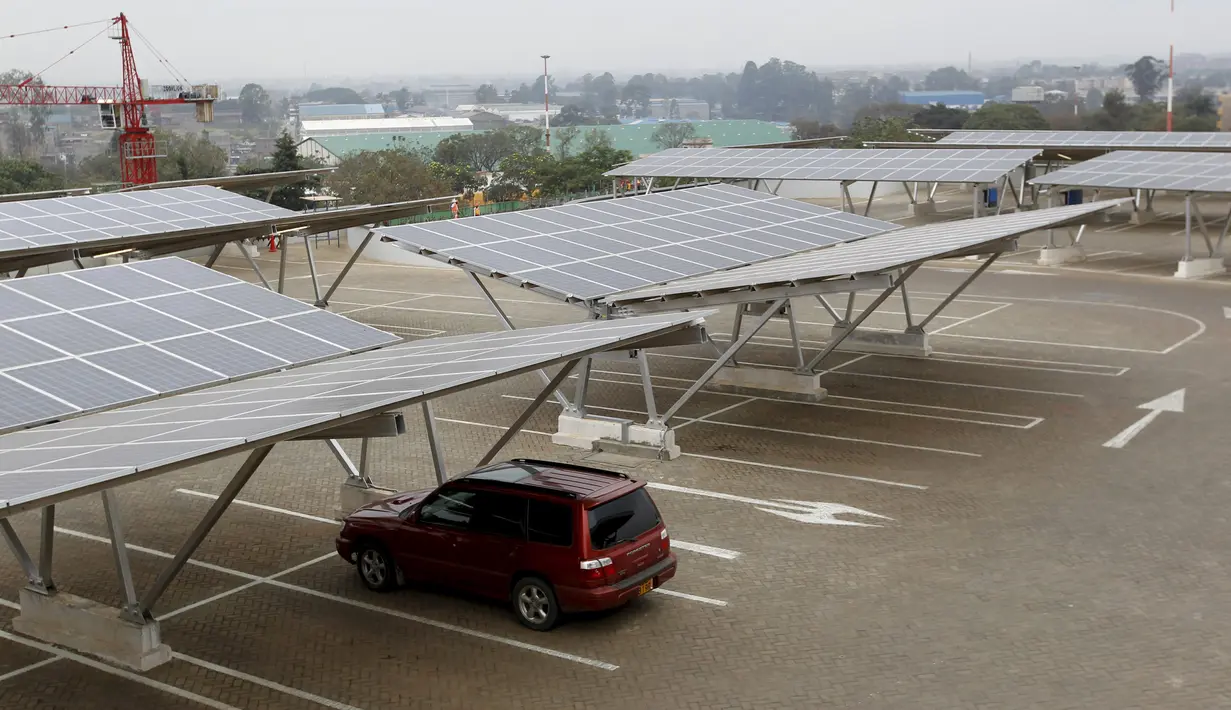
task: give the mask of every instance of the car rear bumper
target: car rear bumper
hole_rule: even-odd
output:
[[[598,611],[618,607],[631,599],[641,595],[641,587],[645,582],[653,580],[653,588],[657,588],[675,576],[677,565],[675,554],[669,554],[668,558],[643,571],[637,575],[613,585],[590,589],[584,588],[560,587],[556,589],[562,612]]]

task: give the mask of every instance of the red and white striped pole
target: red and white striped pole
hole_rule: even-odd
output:
[[[1172,38],[1169,47],[1169,53],[1167,95],[1167,111],[1166,128],[1167,132],[1172,132],[1173,128],[1173,95],[1174,73],[1174,22],[1175,0],[1170,0],[1170,18],[1169,27]]]
[[[543,76],[544,82],[544,102],[545,112],[544,119],[546,142],[546,147],[550,152],[550,120],[549,99],[548,76],[548,65],[547,61],[551,55],[541,55],[544,62],[544,72]]]

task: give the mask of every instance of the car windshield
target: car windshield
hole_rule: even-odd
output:
[[[591,545],[596,550],[606,549],[623,542],[632,540],[657,526],[660,521],[656,508],[644,488],[638,488],[629,494],[596,506],[588,511],[588,520]]]

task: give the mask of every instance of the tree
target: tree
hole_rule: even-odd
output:
[[[947,107],[943,104],[935,104],[927,107],[915,113],[912,119],[915,125],[921,128],[938,129],[959,129],[963,127],[970,116],[970,112],[963,109]]]
[[[476,104],[487,104],[499,102],[499,94],[493,84],[487,83],[479,86],[475,93]]]
[[[158,171],[161,180],[178,180],[217,177],[225,173],[228,165],[226,152],[210,142],[206,132],[185,135],[155,131],[156,141],[166,156],[158,159]]]
[[[1132,64],[1125,65],[1123,69],[1133,86],[1135,91],[1142,102],[1152,101],[1161,86],[1166,75],[1164,62],[1152,56],[1146,56],[1142,57]]]
[[[120,161],[118,155],[115,151],[109,151],[94,155],[79,161],[75,167],[76,176],[74,181],[77,186],[90,186],[96,184],[109,184],[120,183],[122,179]]]
[[[951,66],[946,66],[930,72],[924,80],[924,89],[930,91],[973,91],[980,89],[980,82],[963,71]]]
[[[596,111],[602,115],[617,114],[620,92],[613,76],[609,71],[593,80],[591,87],[594,97]]]
[[[36,157],[39,148],[44,145],[46,121],[50,113],[50,106],[36,106],[8,107],[8,117],[5,127],[6,136],[10,152],[19,157]],[[40,86],[44,84],[42,78],[35,78],[31,72],[19,69],[13,69],[0,74],[0,85],[16,85],[30,80],[31,85]]]
[[[403,87],[394,91],[390,92],[390,97],[395,103],[399,111],[406,111],[410,107],[412,95],[410,91],[407,87]]]
[[[568,158],[571,146],[576,140],[580,136],[581,130],[577,125],[568,125],[560,128],[556,134],[559,153],[562,158]]]
[[[553,174],[555,159],[548,154],[539,152],[531,154],[515,153],[507,157],[501,164],[501,175],[498,183],[517,186],[526,193],[531,196],[542,191],[545,181]]]
[[[328,88],[318,88],[310,91],[303,97],[306,102],[320,102],[338,104],[360,104],[364,103],[364,99],[358,93],[351,89],[343,87],[332,87]]]
[[[635,77],[627,83],[621,94],[621,107],[624,114],[629,116],[642,117],[648,116],[651,93],[649,86],[639,77]]]
[[[256,125],[265,123],[270,117],[272,113],[272,106],[270,97],[266,90],[259,84],[249,83],[242,88],[239,97],[242,123]]]
[[[791,121],[792,135],[793,140],[806,140],[833,137],[840,135],[840,129],[834,124],[825,124],[813,119],[797,119]]]
[[[653,141],[664,150],[681,147],[689,139],[695,137],[696,133],[695,127],[692,123],[682,122],[666,122],[660,124],[652,134]]]
[[[8,194],[52,190],[63,188],[62,178],[49,172],[33,161],[14,159],[0,159],[0,194]]]
[[[575,126],[586,125],[589,120],[584,110],[578,104],[568,104],[563,107],[557,116],[553,117],[551,121],[553,126]]]
[[[458,194],[470,192],[482,186],[483,182],[470,166],[445,164],[432,161],[429,165],[429,171],[432,177],[444,184],[448,185],[451,191]]]
[[[263,162],[255,166],[241,166],[237,173],[241,174],[254,174],[276,172],[289,172],[306,169],[302,159],[299,155],[295,141],[284,129],[275,143],[275,150],[268,164]],[[308,209],[308,203],[304,198],[306,188],[320,184],[320,179],[316,177],[276,188],[269,198],[270,203],[283,208],[298,211]],[[265,195],[258,192],[249,194],[254,198],[264,199]]]
[[[589,151],[598,148],[614,148],[614,142],[608,132],[600,129],[594,128],[586,132],[584,136],[582,145],[583,151]]]
[[[447,137],[438,144],[433,154],[433,159],[441,164],[470,166],[472,170],[494,171],[504,158],[516,153],[531,154],[544,151],[543,130],[533,126],[508,126],[492,131],[458,133]]]
[[[973,113],[962,127],[971,130],[1050,130],[1050,125],[1044,116],[1035,107],[1024,104],[1011,104],[989,103]]]
[[[847,138],[842,147],[857,148],[865,147],[865,143],[874,142],[898,142],[923,140],[920,136],[909,131],[909,123],[907,119],[896,117],[884,118],[868,117],[856,121],[852,126]]]
[[[342,159],[334,172],[326,178],[326,186],[347,205],[362,204],[379,204],[439,197],[446,200],[452,194],[449,185],[440,180],[432,174],[427,163],[420,157],[407,151],[387,149],[380,151],[367,151],[357,152]]]

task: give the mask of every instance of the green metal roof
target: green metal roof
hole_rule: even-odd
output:
[[[715,147],[727,147],[751,144],[781,142],[790,138],[789,133],[778,125],[765,121],[748,119],[744,120],[721,120],[693,121],[697,138],[711,138]],[[621,125],[581,126],[577,140],[569,147],[573,153],[578,151],[586,133],[596,129],[607,133],[611,138],[616,149],[627,150],[637,158],[664,150],[653,138],[653,134],[661,123],[644,123]]]
[[[363,133],[343,136],[325,136],[310,138],[325,150],[340,158],[353,153],[367,151],[378,151],[390,149],[405,149],[412,150],[422,148],[430,152],[445,138],[458,133],[447,131],[434,132]]]

